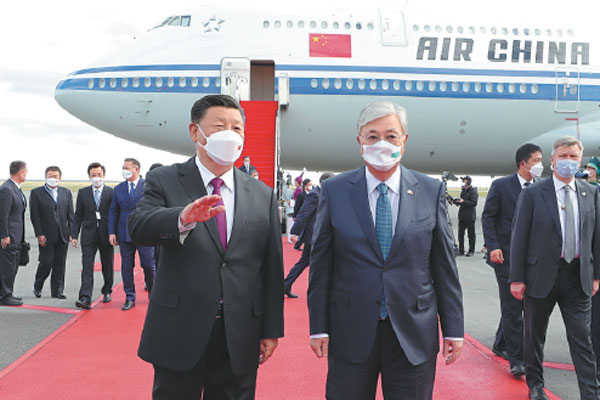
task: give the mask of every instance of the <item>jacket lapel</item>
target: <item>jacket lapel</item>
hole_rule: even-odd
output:
[[[379,258],[383,260],[383,257],[377,240],[375,228],[368,201],[368,197],[365,173],[366,166],[358,169],[355,173],[349,180],[348,194],[356,216],[363,231],[368,241],[375,251]]]
[[[556,229],[560,237],[562,237],[562,231],[560,226],[560,222],[558,212],[558,206],[555,189],[552,176],[544,181],[538,184],[544,185],[544,189],[542,192],[542,196],[545,202]]]
[[[246,215],[249,215],[250,210],[248,209],[249,205],[249,200],[251,197],[251,193],[248,184],[248,180],[249,178],[236,168],[234,168],[234,183],[235,187],[234,191],[235,195],[234,208],[234,221],[228,247],[235,246],[235,242],[239,239],[246,223]]]
[[[394,235],[391,248],[387,259],[390,260],[407,232],[407,229],[414,215],[415,203],[418,202],[419,197],[419,193],[417,189],[418,185],[418,181],[412,171],[400,166],[401,170],[398,216]]]
[[[193,157],[185,163],[179,168],[179,178],[182,185],[189,197],[189,203],[208,194],[199,171],[195,163],[195,157]],[[217,248],[223,255],[223,250],[215,218],[212,218],[202,224],[208,231]]]
[[[580,243],[581,241],[581,236],[584,232],[584,228],[585,216],[587,212],[592,209],[592,205],[590,203],[593,199],[593,194],[581,183],[577,180],[575,180],[577,190],[577,194],[579,214],[579,231]]]

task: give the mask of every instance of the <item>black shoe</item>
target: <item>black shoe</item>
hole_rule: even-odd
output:
[[[510,368],[510,373],[515,377],[519,377],[525,375],[526,371],[525,366],[522,364],[518,364],[513,366]]]
[[[12,296],[9,296],[0,301],[0,305],[7,306],[19,306],[23,305],[23,304],[22,300],[18,300]]]
[[[146,282],[144,285],[144,291],[148,291],[148,288]]]
[[[464,251],[458,251],[457,256],[464,256],[465,255]]]
[[[80,299],[76,301],[75,304],[77,308],[85,309],[89,309],[91,308],[90,301],[86,299]]]
[[[545,393],[544,390],[544,386],[540,384],[540,385],[534,387],[529,389],[529,398],[532,400],[548,400],[548,398]]]
[[[492,351],[494,354],[498,356],[504,358],[502,359],[508,360],[509,358],[509,356],[506,350],[501,350],[494,348],[493,347]]]
[[[51,297],[53,298],[62,299],[67,299],[67,296],[61,293],[61,294],[52,295]]]
[[[298,241],[298,242],[295,243],[293,247],[295,248],[293,249],[300,250],[301,250],[302,243]]]
[[[289,298],[298,298],[299,296],[291,292],[291,288],[290,290],[287,290],[283,293]]]
[[[38,290],[34,289],[33,292],[34,296],[37,298],[41,298],[42,295],[40,290]]]
[[[131,300],[127,300],[123,306],[122,309],[124,311],[130,310],[131,308],[135,307],[135,302]]]
[[[469,257],[471,257],[475,254],[471,251],[470,251],[464,256]]]
[[[107,303],[111,301],[112,300],[111,295],[110,293],[105,293],[103,296],[102,302],[105,303]]]

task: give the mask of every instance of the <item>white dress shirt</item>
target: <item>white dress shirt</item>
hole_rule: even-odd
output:
[[[523,178],[518,172],[517,175],[520,185],[522,189],[525,188],[525,183],[529,183],[531,184],[534,182],[532,181],[528,181]]]
[[[388,197],[390,201],[392,214],[392,238],[395,233],[396,224],[398,216],[398,211],[400,187],[401,169],[399,166],[391,177],[384,182],[388,187]],[[376,215],[377,201],[380,194],[377,188],[382,181],[378,180],[369,170],[368,168],[365,168],[365,172],[369,206],[374,225],[376,227]]]
[[[134,192],[137,187],[140,179],[139,175],[138,178],[136,180],[132,181],[127,180],[127,189],[129,194],[131,195],[131,184],[133,181],[134,186],[133,191],[134,189]]]
[[[565,192],[563,188],[566,184],[558,179],[553,175],[553,179],[556,195],[561,228],[562,242],[561,257],[564,257],[565,241],[565,228],[566,210],[564,207]],[[579,228],[579,210],[575,180],[574,179],[568,184],[570,187],[569,195],[571,196],[571,202],[573,207],[574,225],[576,252],[576,258],[578,258],[580,253]]]

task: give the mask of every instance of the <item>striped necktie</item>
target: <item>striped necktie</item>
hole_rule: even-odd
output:
[[[94,189],[94,200],[96,205],[96,209],[99,209],[100,201],[99,191],[98,189]]]
[[[392,216],[391,205],[388,193],[388,186],[383,182],[378,185],[379,196],[376,205],[376,232],[377,238],[384,260],[386,260],[390,250],[392,241]],[[380,318],[383,319],[387,318],[388,314],[385,298],[385,291],[383,288],[382,294],[380,313]]]

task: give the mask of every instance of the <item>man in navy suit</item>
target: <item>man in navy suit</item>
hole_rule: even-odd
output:
[[[68,245],[71,240],[71,230],[73,226],[74,215],[72,194],[70,190],[59,186],[62,174],[60,168],[56,166],[49,166],[45,172],[46,182],[44,186],[33,189],[30,195],[30,215],[39,246],[39,263],[35,278],[33,294],[37,297],[41,297],[41,292],[46,279],[51,274],[50,288],[52,298],[65,299],[64,291],[65,269]]]
[[[510,286],[508,281],[510,269],[510,243],[511,227],[517,200],[522,189],[532,184],[534,179],[540,177],[543,170],[541,148],[534,144],[528,143],[520,146],[516,153],[516,165],[518,169],[517,173],[494,180],[489,190],[482,215],[482,223],[484,238],[488,252],[487,262],[494,270],[498,286],[501,311],[501,317],[493,348],[494,353],[510,360],[511,372],[514,376],[521,376],[525,374],[525,368],[523,360],[523,333],[522,302],[514,298],[510,292]]]
[[[574,178],[580,166],[584,147],[576,137],[562,136],[554,142],[551,158],[553,169],[552,177],[523,190],[518,200],[513,221],[510,246],[510,291],[516,299],[523,300],[524,316],[524,357],[526,364],[526,377],[530,400],[547,400],[544,390],[543,364],[543,351],[549,319],[554,307],[558,303],[565,326],[571,355],[578,381],[581,400],[598,400],[599,392],[595,359],[591,338],[591,311],[592,297],[598,290],[600,279],[600,194],[597,188]]]
[[[10,165],[9,169],[10,173],[10,178],[5,181],[0,188],[0,240],[1,244],[0,255],[0,305],[11,306],[19,306],[23,304],[22,299],[13,295],[13,289],[19,263],[19,259],[21,246],[24,240],[24,216],[27,205],[27,200],[20,187],[21,184],[25,181],[28,171],[26,162],[20,161],[13,161]]]
[[[449,365],[459,357],[463,342],[464,322],[461,290],[446,213],[444,184],[400,165],[407,138],[407,116],[404,108],[390,102],[378,102],[367,105],[359,115],[357,140],[366,166],[329,178],[322,186],[313,236],[308,300],[310,316],[311,346],[317,357],[328,357],[327,399],[359,400],[374,399],[380,373],[385,398],[420,400],[432,398],[437,354],[439,350],[438,317],[444,338],[443,353]]]
[[[292,267],[284,281],[284,293],[291,298],[296,298],[299,296],[291,292],[291,287],[295,281],[310,263],[311,246],[313,229],[316,217],[316,213],[319,199],[320,187],[317,187],[309,192],[306,197],[301,208],[296,216],[294,224],[290,231],[293,236],[292,240],[305,245],[304,246],[301,257],[296,264]],[[324,172],[319,179],[321,185],[325,180],[334,176],[332,172]]]
[[[102,302],[106,303],[111,301],[114,272],[113,266],[114,260],[114,247],[109,243],[108,226],[108,217],[113,195],[113,189],[104,184],[105,167],[101,163],[93,162],[88,167],[88,175],[92,184],[80,189],[77,198],[74,227],[72,232],[74,247],[78,245],[77,238],[81,230],[81,240],[82,262],[81,285],[76,306],[83,309],[90,309],[94,278],[94,263],[96,254],[99,250],[104,282],[101,292],[103,296]]]
[[[126,294],[126,300],[122,308],[125,312],[135,306],[136,293],[133,274],[136,249],[139,255],[147,289],[151,291],[153,284],[155,271],[153,247],[149,246],[141,246],[132,242],[128,231],[127,220],[129,216],[135,209],[143,194],[144,179],[140,177],[140,162],[133,158],[125,158],[123,166],[123,176],[125,180],[115,187],[109,213],[109,221],[108,230],[110,243],[114,246],[120,246],[120,253],[122,262],[121,267],[124,290]]]

